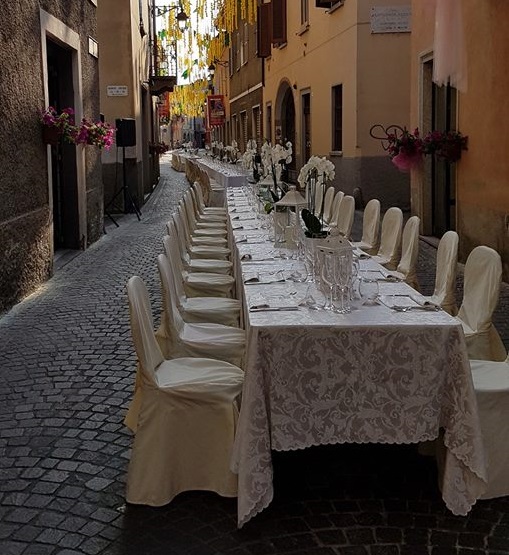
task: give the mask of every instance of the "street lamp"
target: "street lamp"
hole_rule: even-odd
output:
[[[187,22],[189,18],[183,9],[180,1],[179,4],[174,6],[169,5],[157,6],[155,5],[152,7],[154,19],[161,16],[165,15],[176,8],[180,10],[176,17],[178,27],[180,31],[184,31],[187,25]]]
[[[216,67],[218,65],[225,67],[228,67],[229,63],[228,61],[222,61],[215,58],[214,59],[208,67],[208,70],[211,77],[213,77],[215,73]]]

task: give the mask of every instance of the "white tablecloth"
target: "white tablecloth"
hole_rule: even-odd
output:
[[[243,293],[248,343],[242,404],[232,463],[233,470],[239,474],[238,501],[238,523],[239,527],[269,505],[273,496],[271,450],[284,451],[325,444],[358,443],[387,443],[406,444],[435,439],[443,427],[446,452],[445,472],[441,484],[443,498],[448,508],[455,514],[465,515],[487,487],[484,456],[476,403],[461,324],[446,313],[418,311],[398,313],[383,305],[364,306],[356,302],[351,313],[343,315],[301,307],[297,311],[250,312],[245,308],[261,296],[302,299],[308,284],[287,282],[281,283],[243,285]],[[274,250],[255,221],[241,219],[253,215],[244,212],[240,192],[228,198],[232,218],[232,226],[245,228],[233,231],[238,266],[245,279],[257,271],[262,281],[271,279],[278,268],[285,268],[289,261],[276,260],[256,260],[274,256]],[[381,282],[381,294],[408,294],[418,298],[418,294],[406,285]],[[372,261],[362,260],[361,269],[378,268]],[[252,260],[240,262],[240,258],[248,253]]]

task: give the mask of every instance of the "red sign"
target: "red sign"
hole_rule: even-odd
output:
[[[208,113],[209,123],[210,126],[219,126],[224,124],[225,122],[226,115],[224,99],[224,95],[208,95],[207,98]]]

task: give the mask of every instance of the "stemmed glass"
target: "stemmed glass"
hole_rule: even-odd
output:
[[[366,276],[361,276],[359,284],[359,291],[360,295],[363,300],[363,305],[370,306],[378,304],[379,290],[379,285],[377,280]]]

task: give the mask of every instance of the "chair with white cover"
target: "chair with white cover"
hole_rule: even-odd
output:
[[[497,362],[482,360],[470,360],[470,364],[476,397],[487,468],[488,485],[487,490],[480,499],[487,499],[509,495],[509,358],[502,362]]]
[[[457,308],[455,295],[456,291],[456,286],[457,264],[459,239],[458,234],[454,231],[447,231],[442,237],[438,246],[436,258],[436,270],[434,291],[431,296],[424,296],[427,301],[437,305],[450,314],[454,316],[457,314]]]
[[[330,221],[328,222],[330,226],[338,227],[339,212],[341,203],[344,197],[344,192],[338,191],[335,195],[332,206]]]
[[[186,294],[191,297],[202,296],[233,297],[235,278],[231,275],[223,273],[209,272],[202,271],[196,272],[189,271],[184,268],[178,255],[176,243],[170,236],[164,236],[163,241],[166,254],[180,276]]]
[[[176,225],[173,219],[167,222],[166,227],[168,234],[176,244],[182,265],[183,269],[192,272],[208,272],[226,274],[231,274],[233,269],[233,263],[227,260],[210,258],[191,258],[186,248],[185,242],[180,237],[177,231]],[[195,249],[202,249],[202,247],[195,247]]]
[[[211,296],[195,296],[191,297],[186,294],[183,284],[181,276],[176,266],[168,256],[168,248],[172,253],[171,244],[167,235],[164,239],[165,245],[165,254],[158,255],[158,265],[161,281],[166,278],[172,286],[177,306],[185,322],[196,323],[209,322],[223,324],[229,326],[239,327],[241,304],[239,300],[230,298]],[[167,326],[167,317],[164,311],[161,317],[161,327]]]
[[[191,234],[198,236],[209,237],[226,237],[227,233],[226,222],[202,222],[197,220],[194,210],[192,198],[189,194],[185,194],[181,201],[185,211]]]
[[[323,219],[325,223],[328,223],[331,218],[332,214],[332,210],[333,202],[335,194],[335,190],[333,186],[329,186],[326,192],[325,191],[323,206],[324,210],[323,215]]]
[[[176,228],[179,241],[181,244],[181,250],[184,249],[191,259],[212,259],[227,260],[231,253],[229,248],[222,246],[200,245],[193,245],[188,237],[187,231],[182,217],[178,211],[171,216]]]
[[[383,265],[390,270],[396,270],[400,258],[401,250],[401,242],[403,222],[403,215],[401,209],[397,207],[391,207],[386,212],[383,218],[381,228],[381,238],[379,250],[373,258],[378,263]]]
[[[186,210],[183,199],[181,199],[178,204],[177,211],[181,218],[183,223],[188,241],[193,245],[203,245],[222,246],[224,247],[229,243],[225,236],[218,236],[213,234],[208,230],[205,231],[201,230],[193,230],[192,226],[193,222],[190,218]]]
[[[417,215],[409,218],[404,227],[402,235],[402,253],[401,258],[396,270],[391,272],[391,275],[404,281],[419,292],[419,285],[417,277],[417,268],[419,245],[419,239],[420,219]]]
[[[181,492],[193,490],[213,491],[225,497],[235,497],[237,492],[237,477],[229,470],[232,447],[238,416],[237,399],[242,390],[243,374],[241,369],[229,363],[207,358],[181,358],[165,360],[155,338],[149,297],[144,282],[135,275],[127,283],[132,336],[138,360],[135,393],[124,422],[135,434],[127,473],[126,498],[128,503],[156,506],[165,505]]]
[[[344,195],[339,207],[337,221],[337,228],[340,234],[344,237],[350,239],[351,231],[353,224],[355,212],[355,201],[353,197],[349,195]]]
[[[207,296],[228,297],[232,297],[235,283],[235,279],[232,275],[210,271],[202,271],[196,272],[185,269],[180,259],[176,242],[170,235],[163,238],[163,243],[166,254],[172,265],[178,273],[186,294],[191,297],[203,297]]]
[[[227,212],[225,207],[216,207],[208,206],[204,198],[202,188],[198,182],[194,182],[192,186],[196,194],[197,199],[200,213],[207,215],[212,214],[221,214],[226,215]]]
[[[380,230],[380,201],[377,199],[371,199],[365,206],[363,217],[363,224],[361,241],[353,242],[353,246],[362,250],[368,254],[373,255],[378,251],[380,238],[379,236]]]
[[[195,187],[191,187],[188,192],[191,197],[193,203],[193,207],[196,221],[198,225],[204,224],[207,226],[226,226],[226,224],[228,217],[226,213],[219,213],[215,214],[205,213],[200,212],[200,208],[196,193]]]
[[[166,358],[173,358],[181,356],[190,356],[216,358],[220,360],[224,360],[233,364],[240,365],[244,354],[246,340],[245,331],[236,327],[215,323],[188,323],[184,321],[177,305],[177,297],[172,278],[171,271],[167,272],[167,267],[161,264],[158,258],[158,265],[161,279],[162,295],[162,308],[165,320],[164,325],[159,328],[156,335],[160,348]]]
[[[507,355],[506,350],[499,335],[492,322],[492,316],[498,302],[502,273],[502,265],[500,255],[492,248],[485,246],[478,246],[472,250],[467,259],[464,270],[464,291],[462,303],[458,312],[457,317],[461,322],[465,336],[469,358],[474,359],[498,361],[504,361]]]

